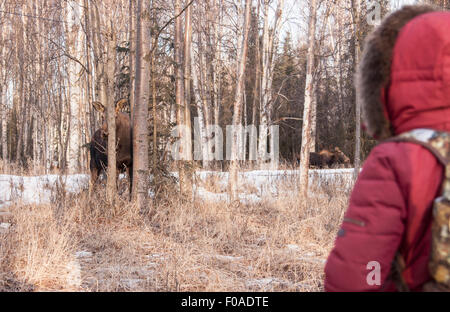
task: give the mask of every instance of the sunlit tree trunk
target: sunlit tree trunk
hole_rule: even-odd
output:
[[[77,62],[73,60],[68,60],[69,103],[70,109],[70,125],[68,163],[68,167],[69,173],[76,173],[80,171],[81,124],[80,116],[82,100],[82,90],[81,65]],[[71,0],[67,4],[66,10],[67,18],[66,40],[69,53],[71,56],[79,60],[83,58],[84,43],[83,38],[83,33],[81,28],[82,22],[82,4],[75,0]]]
[[[5,89],[1,94],[2,98],[1,114],[2,128],[2,139],[1,137],[2,145],[2,157],[5,165],[7,162],[7,158],[8,160],[7,153],[8,152],[7,145],[7,94]]]
[[[361,103],[355,95],[355,141],[354,164],[354,171],[353,178],[355,181],[358,176],[360,169],[360,159],[361,137]],[[359,62],[360,51],[359,34],[359,18],[361,8],[361,4],[360,0],[352,0],[353,20],[355,47],[354,53],[355,63],[356,66]]]
[[[213,6],[214,8],[214,21],[218,21],[215,23],[213,23],[214,31],[214,47],[212,76],[213,92],[213,118],[215,126],[219,126],[220,122],[219,118],[221,102],[221,43],[222,29],[221,25],[222,21],[222,1],[218,0],[214,0]],[[214,143],[215,149],[219,149],[223,143],[220,140],[219,135],[215,133],[214,139]]]
[[[179,16],[181,12],[180,5],[180,0],[175,0],[175,16],[178,16],[175,20],[175,42],[174,46],[175,62],[175,94],[176,114],[177,124],[179,131],[180,145],[179,156],[182,159],[178,161],[180,192],[184,195],[190,197],[192,193],[189,174],[186,169],[187,169],[186,162],[191,158],[188,154],[187,146],[186,142],[190,139],[187,138],[188,127],[186,126],[185,115],[186,112],[184,108],[185,100],[184,83],[182,38],[183,40],[182,31],[181,16]]]
[[[136,50],[135,52],[136,46],[136,28],[137,30],[136,19],[137,17],[135,5],[136,0],[129,0],[129,59],[129,67],[130,89],[130,98],[129,96],[130,104],[130,108],[131,118],[133,121],[134,115],[133,111],[135,102],[134,98],[135,82],[135,64]]]
[[[185,11],[185,17],[184,40],[184,56],[183,60],[184,70],[184,93],[185,91],[184,100],[184,118],[186,129],[185,149],[186,157],[186,161],[191,162],[192,160],[192,141],[191,136],[192,130],[190,109],[191,101],[191,54],[192,36],[191,13],[191,6],[188,6]]]
[[[310,9],[308,27],[308,41],[307,64],[307,68],[305,88],[305,93],[303,117],[301,150],[300,157],[300,195],[306,198],[308,189],[308,176],[311,133],[311,105],[313,101],[314,92],[314,86],[313,75],[315,64],[314,66],[315,36],[316,10],[316,0],[310,0]]]
[[[195,65],[195,61],[191,63],[192,68],[191,70],[193,86],[194,99],[197,110],[198,120],[197,118],[198,125],[198,129],[200,137],[200,144],[199,148],[201,153],[196,157],[201,157],[203,166],[205,164],[208,156],[207,153],[207,149],[205,148],[207,140],[207,136],[205,124],[203,107],[202,102],[200,86],[199,87],[198,71]],[[201,35],[197,33],[197,37]],[[193,57],[193,51],[191,51]],[[200,49],[198,49],[200,54]]]
[[[2,150],[1,152],[3,163],[4,171],[8,172],[7,168],[8,160],[8,152],[7,129],[7,114],[8,110],[7,103],[7,87],[6,80],[7,82],[6,61],[6,48],[3,43],[5,27],[1,23],[0,26],[0,63],[0,100],[1,122],[1,130],[2,134],[1,139]],[[3,4],[0,6],[3,10]]]
[[[266,160],[267,150],[267,141],[269,126],[271,123],[271,116],[273,104],[272,101],[272,87],[274,63],[274,51],[277,41],[276,36],[281,20],[281,18],[284,1],[280,0],[278,4],[273,27],[269,31],[269,0],[265,0],[263,9],[264,19],[262,49],[261,87],[260,94],[260,127],[258,153],[258,157],[260,165]]]
[[[198,96],[200,100],[198,104],[202,106],[199,110],[199,114],[201,113],[201,119],[199,115],[200,127],[202,132],[202,142],[201,146],[203,157],[202,156],[203,164],[203,168],[209,168],[210,161],[209,156],[211,151],[210,146],[210,139],[209,135],[210,133],[209,129],[211,124],[210,113],[211,98],[210,94],[209,85],[208,64],[205,55],[207,53],[205,47],[206,43],[204,39],[203,41],[202,31],[199,30],[197,35],[198,55],[197,61],[198,65],[198,75],[197,84]]]
[[[117,191],[117,186],[116,179],[117,181],[116,154],[116,123],[115,116],[116,118],[114,91],[114,82],[116,47],[116,36],[113,27],[113,20],[106,20],[107,30],[107,44],[105,73],[106,75],[105,80],[106,84],[103,89],[106,94],[104,95],[106,106],[106,114],[108,134],[107,155],[108,153],[107,182],[107,198],[113,202]]]
[[[15,59],[18,73],[16,78],[16,82],[14,88],[14,96],[17,101],[16,106],[19,110],[16,110],[18,114],[17,119],[20,125],[18,128],[17,144],[16,151],[16,155],[15,162],[22,162],[22,155],[24,148],[24,133],[25,113],[26,109],[24,101],[24,81],[25,77],[24,68],[24,60],[25,34],[24,25],[26,25],[25,18],[23,14],[20,19],[16,21],[16,36],[17,44],[15,54],[16,58]],[[24,10],[24,6],[21,6],[21,12],[26,13]]]
[[[241,43],[241,48],[238,52],[237,63],[237,71],[236,90],[234,99],[233,122],[234,130],[232,134],[231,155],[228,186],[229,190],[230,201],[234,201],[238,199],[238,164],[239,134],[238,128],[242,126],[242,102],[244,86],[244,76],[246,64],[248,45],[248,35],[250,24],[250,16],[251,0],[246,0],[245,5],[244,22]]]
[[[149,162],[148,155],[149,147],[148,124],[148,107],[151,96],[150,89],[149,78],[151,74],[150,69],[150,46],[151,42],[150,31],[150,17],[148,4],[144,5],[144,0],[137,0],[136,44],[135,73],[135,96],[134,94],[135,103],[133,111],[134,115],[133,122],[133,196],[140,211],[145,210],[148,187]]]

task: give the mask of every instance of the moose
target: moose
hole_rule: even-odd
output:
[[[128,100],[124,99],[121,99],[116,103],[115,108],[116,140],[116,167],[119,172],[124,172],[126,171],[129,178],[130,194],[132,190],[132,159],[132,131],[130,118],[128,114],[121,112]],[[108,165],[107,148],[107,140],[108,136],[107,125],[105,121],[100,128],[96,130],[91,140],[90,147],[90,163],[91,179],[92,185],[95,185],[101,172],[105,171]],[[97,101],[92,104],[95,110],[99,111],[103,117],[105,110],[105,106]]]
[[[319,153],[311,152],[309,156],[310,158],[309,163],[310,167],[317,168],[321,169],[326,167],[330,168],[336,165],[342,165],[346,167],[350,167],[350,159],[338,148],[340,147],[335,147],[334,151],[330,151],[326,149],[321,150]],[[297,157],[297,163],[301,160]]]

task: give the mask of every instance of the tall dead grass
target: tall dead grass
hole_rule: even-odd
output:
[[[0,279],[0,290],[30,291],[66,290],[89,291],[322,291],[323,267],[346,208],[348,194],[341,191],[330,192],[319,189],[308,199],[299,198],[295,181],[286,181],[278,187],[284,192],[274,199],[270,195],[258,204],[228,204],[224,202],[188,201],[178,196],[174,189],[166,191],[155,206],[149,201],[149,211],[145,215],[127,200],[127,194],[117,198],[112,206],[101,188],[89,197],[87,190],[75,196],[66,194],[61,190],[55,191],[54,201],[47,205],[11,206],[13,216],[11,230],[6,234],[0,234]]]

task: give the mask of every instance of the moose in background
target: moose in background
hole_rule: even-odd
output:
[[[335,147],[333,151],[331,151],[324,149],[317,153],[312,151],[310,154],[310,161],[309,159],[310,168],[320,168],[318,169],[329,168],[343,167],[347,168],[351,166],[350,159],[341,151],[339,147]],[[298,164],[300,162],[300,158],[298,154],[296,158]]]
[[[130,194],[132,189],[132,139],[131,124],[129,114],[121,112],[121,111],[128,101],[125,98],[117,102],[115,106],[116,139],[116,166],[118,171],[122,172],[126,171],[129,178]],[[107,123],[103,122],[102,127],[95,131],[90,143],[90,160],[91,182],[93,186],[95,185],[101,172],[105,171],[108,165],[107,150],[107,137],[108,139]],[[105,111],[105,108],[103,104],[99,102],[94,102],[92,106],[103,115]]]

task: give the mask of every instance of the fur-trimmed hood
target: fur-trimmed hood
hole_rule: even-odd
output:
[[[363,122],[368,133],[378,139],[383,139],[416,128],[429,128],[446,131],[450,131],[450,12],[437,11],[433,6],[406,6],[386,17],[381,24],[367,38],[364,45],[364,51],[356,75],[356,95],[361,104]]]

